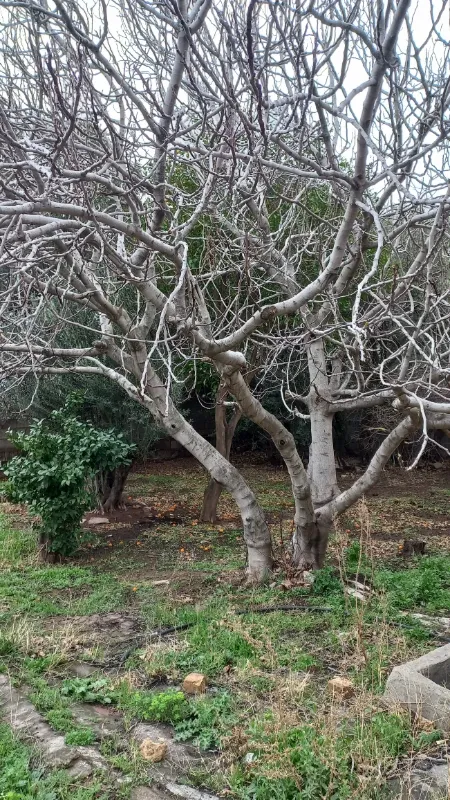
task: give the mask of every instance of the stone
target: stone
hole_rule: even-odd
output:
[[[446,800],[449,796],[449,767],[447,763],[433,764],[427,768],[421,768],[415,767],[409,771],[405,777],[400,781],[400,788],[395,797],[399,800]]]
[[[72,706],[72,713],[78,724],[82,727],[87,727],[93,729],[98,739],[114,738],[121,735],[122,727],[122,722],[120,713],[115,709],[110,706],[104,706],[97,704],[85,703],[87,704],[76,704]]]
[[[154,763],[157,763],[161,761],[166,757],[168,749],[167,743],[161,740],[156,742],[149,739],[144,739],[141,744],[139,749],[142,757],[147,761]]]
[[[208,793],[200,791],[189,786],[173,783],[167,783],[165,788],[174,796],[184,798],[184,800],[219,800],[216,795],[212,795]]]
[[[203,769],[212,762],[212,757],[205,753],[200,753],[198,749],[187,743],[173,741],[172,730],[169,726],[158,724],[140,723],[133,729],[132,738],[139,747],[146,739],[156,742],[164,742],[167,747],[167,752],[163,761],[152,766],[152,779],[164,782],[168,780],[176,780],[181,777],[196,769]]]
[[[153,787],[139,786],[132,789],[130,795],[130,800],[168,800],[168,796],[165,792],[164,794]]]
[[[151,585],[156,587],[159,586],[169,585],[170,584],[170,580],[166,579],[163,579],[159,580],[153,580],[151,583]]]
[[[67,671],[71,674],[77,677],[82,678],[86,678],[97,672],[98,669],[99,668],[84,662],[73,662],[67,665]]]
[[[87,775],[97,770],[109,770],[109,764],[96,748],[66,746],[64,736],[55,733],[30,701],[14,688],[6,675],[0,675],[0,717],[6,721],[19,739],[32,742],[39,751],[44,763],[53,768],[63,768],[72,769],[74,775]]]
[[[98,525],[109,524],[110,520],[105,517],[96,516],[92,517],[87,520],[87,524],[90,526],[94,526]]]
[[[446,731],[450,731],[450,643],[430,652],[419,658],[395,667],[392,671],[387,681],[384,700],[388,706],[399,706],[427,720],[434,722],[436,727]]]
[[[327,685],[332,694],[333,698],[343,699],[347,699],[355,695],[355,688],[353,683],[348,679],[340,676],[336,676],[328,681]]]
[[[80,758],[75,760],[72,764],[67,770],[67,774],[71,777],[75,779],[82,779],[90,776],[93,772],[93,766],[88,762]]]
[[[352,587],[347,586],[344,590],[346,594],[354,599],[358,600],[361,602],[366,602],[368,598],[367,597],[362,591]]]
[[[191,673],[185,677],[182,686],[183,690],[188,694],[198,694],[206,692],[206,678],[204,674],[198,673]]]

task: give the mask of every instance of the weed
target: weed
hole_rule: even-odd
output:
[[[86,786],[74,787],[72,779],[66,771],[55,771],[46,776],[43,769],[35,760],[32,751],[17,741],[6,725],[0,725],[0,800],[95,800],[105,800],[110,795],[101,793],[101,786],[97,783]]]
[[[134,716],[140,719],[156,722],[166,722],[174,724],[179,722],[185,718],[189,712],[189,706],[183,692],[175,690],[169,690],[162,692],[130,692],[126,685],[122,685],[122,689],[119,702],[119,707],[128,711]]]
[[[344,552],[344,564],[346,573],[357,574],[362,576],[371,574],[372,570],[372,565],[366,554],[362,552],[361,543],[359,540],[352,540]]]
[[[86,678],[78,678],[68,679],[63,682],[61,692],[64,697],[69,697],[81,702],[92,703],[110,704],[116,700],[116,694],[112,689],[107,678],[100,678],[88,677]]]
[[[239,632],[232,630],[228,627],[217,622],[199,618],[196,625],[186,634],[186,645],[183,649],[155,654],[149,665],[152,674],[172,673],[181,675],[193,671],[199,671],[205,673],[208,677],[213,677],[219,673],[227,666],[237,666],[256,656],[255,646]]]
[[[64,733],[68,733],[75,729],[76,725],[72,714],[69,708],[61,708],[57,709],[48,710],[45,715],[47,722],[56,730]]]
[[[89,728],[77,728],[68,732],[65,737],[65,743],[69,746],[88,746],[94,743],[96,738],[95,734],[93,730]]]
[[[420,559],[416,562],[414,568],[400,571],[382,570],[375,574],[377,588],[385,590],[389,604],[392,608],[405,610],[424,609],[431,612],[440,611],[446,612],[450,607],[450,556],[433,556]]]
[[[323,596],[334,595],[343,593],[343,586],[338,576],[333,568],[329,566],[326,566],[316,572],[313,587],[313,594],[316,595]]]
[[[191,740],[199,747],[204,750],[214,749],[220,747],[221,739],[225,732],[235,721],[231,698],[227,692],[222,692],[213,697],[199,697],[192,699],[189,705],[187,718],[175,724],[175,739],[180,740]]]

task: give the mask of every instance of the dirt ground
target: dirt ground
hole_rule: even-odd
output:
[[[131,558],[130,553],[141,554],[149,577],[166,570],[181,569],[184,562],[208,562],[212,556],[221,564],[220,551],[226,551],[228,562],[231,550],[236,555],[236,564],[222,564],[229,571],[243,563],[245,555],[241,533],[241,523],[237,508],[231,497],[224,492],[220,502],[217,525],[201,524],[198,519],[207,478],[202,468],[193,459],[181,458],[169,461],[153,462],[132,472],[127,483],[124,508],[107,515],[108,524],[90,525],[90,518],[99,516],[98,510],[86,515],[85,528],[91,532],[92,538],[77,557],[77,563],[120,557],[121,553]],[[450,467],[442,469],[426,468],[410,472],[397,468],[388,469],[363,501],[338,520],[336,537],[331,541],[331,552],[347,544],[349,540],[363,537],[374,559],[399,559],[399,547],[405,538],[424,541],[427,553],[448,551],[450,547]],[[282,467],[258,463],[249,464],[247,460],[238,464],[265,510],[277,555],[283,558],[292,527],[293,505],[288,475]],[[359,476],[357,471],[339,472],[339,484],[344,490]],[[142,563],[138,571],[142,576]]]

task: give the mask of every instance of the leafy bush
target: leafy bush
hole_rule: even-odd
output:
[[[138,719],[153,722],[164,722],[173,725],[175,729],[175,739],[180,740],[191,740],[202,749],[211,749],[219,747],[222,735],[233,721],[232,702],[228,693],[222,692],[213,697],[207,696],[200,696],[188,700],[182,691],[171,689],[162,692],[140,691],[132,691],[128,685],[124,683],[118,690],[118,706]]]
[[[81,539],[81,519],[91,502],[87,488],[87,481],[103,470],[111,470],[120,465],[129,463],[133,447],[121,435],[111,430],[98,430],[88,423],[83,422],[73,415],[73,403],[70,399],[63,408],[52,412],[48,419],[34,422],[28,432],[10,433],[10,439],[23,454],[10,460],[3,470],[9,479],[6,488],[7,496],[13,502],[26,502],[32,514],[39,515],[41,520],[38,526],[41,542],[46,552],[69,555],[77,549]]]

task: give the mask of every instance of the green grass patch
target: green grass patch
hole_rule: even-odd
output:
[[[101,785],[95,781],[90,786],[74,785],[72,778],[65,771],[56,771],[46,774],[33,750],[20,743],[13,735],[7,725],[0,725],[0,800],[95,800],[105,800],[109,795],[108,791],[102,792]]]
[[[385,570],[377,570],[375,576],[375,583],[376,587],[386,593],[388,605],[395,609],[402,610],[436,612],[448,613],[450,606],[450,556],[430,556],[423,558],[417,559],[411,568],[397,571]]]

